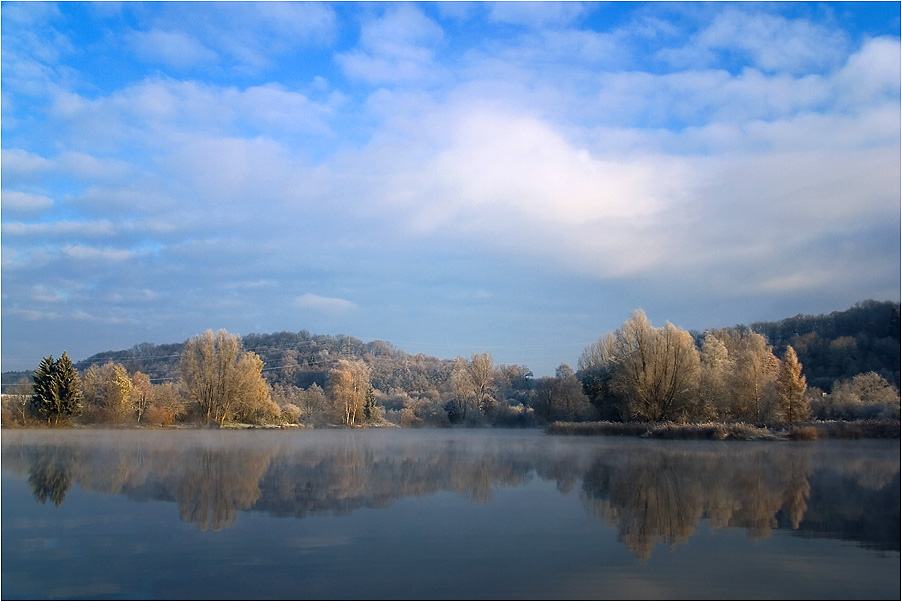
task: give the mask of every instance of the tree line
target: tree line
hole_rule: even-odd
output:
[[[555,421],[612,420],[616,421],[745,422],[760,425],[822,419],[899,418],[899,389],[880,372],[871,370],[836,380],[826,389],[810,385],[801,354],[792,343],[810,343],[810,332],[799,333],[816,319],[790,318],[793,327],[760,326],[785,344],[774,346],[762,332],[743,326],[692,333],[668,323],[656,328],[639,309],[618,329],[603,336],[584,350],[575,369],[561,363],[554,375],[536,379],[526,366],[496,364],[488,351],[450,360],[406,353],[381,340],[366,343],[349,336],[330,337],[302,332],[241,336],[210,330],[178,346],[142,344],[127,352],[108,352],[103,363],[74,364],[65,352],[58,358],[45,357],[33,374],[5,392],[2,409],[3,425],[54,424],[65,421],[106,424],[167,425],[176,423],[328,426],[396,425],[406,427],[463,425],[532,426]],[[864,326],[856,339],[869,340],[861,332],[892,341],[892,324],[898,325],[898,304],[865,303],[850,310]],[[849,332],[854,321],[836,313],[828,316],[831,327],[820,326],[816,336],[828,339],[838,332]]]

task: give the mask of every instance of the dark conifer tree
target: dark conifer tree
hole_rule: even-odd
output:
[[[50,356],[43,358],[34,374],[34,394],[32,400],[34,410],[50,423],[56,423],[60,420],[79,414],[81,393],[79,385],[78,374],[65,350],[59,359],[55,360]]]

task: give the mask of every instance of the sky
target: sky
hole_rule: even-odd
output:
[[[307,3],[5,3],[0,6],[0,91],[2,98],[0,229],[1,369],[33,370],[42,357],[67,351],[75,360],[141,343],[179,343],[208,329],[246,334],[298,330],[389,341],[405,351],[449,358],[488,350],[499,363],[524,364],[541,377],[563,362],[575,367],[582,349],[642,308],[656,327],[669,322],[691,331],[842,310],[864,299],[900,299],[900,184],[902,133],[900,3]]]

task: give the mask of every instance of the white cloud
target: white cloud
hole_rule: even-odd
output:
[[[114,234],[116,230],[112,223],[108,220],[80,221],[59,220],[58,221],[31,223],[13,222],[6,222],[2,224],[2,231],[5,236],[12,236],[33,238],[42,237],[82,236],[91,237],[105,236]]]
[[[711,25],[699,35],[698,42],[708,48],[746,52],[758,67],[772,71],[789,71],[795,73],[802,73],[837,64],[844,57],[847,46],[846,36],[842,32],[799,19],[790,19],[761,12],[753,14],[745,11],[727,10],[717,15]]]
[[[696,185],[684,159],[654,155],[621,160],[601,159],[567,141],[563,135],[548,123],[531,116],[516,116],[494,111],[470,112],[462,109],[458,112],[443,112],[423,124],[437,138],[433,148],[414,146],[413,150],[378,146],[370,149],[372,155],[384,158],[381,163],[360,160],[371,170],[359,184],[381,197],[384,204],[373,207],[373,213],[389,224],[401,223],[407,227],[407,235],[443,245],[469,241],[469,245],[484,245],[495,252],[510,253],[542,261],[549,260],[566,269],[599,277],[635,272],[667,257],[658,240],[648,235],[662,212],[683,201]],[[642,245],[629,244],[633,237],[643,238]]]
[[[31,288],[31,292],[30,296],[33,301],[41,303],[48,303],[55,304],[64,302],[68,296],[63,291],[52,289],[49,287],[42,285],[38,285]]]
[[[435,161],[431,175],[447,187],[449,194],[463,204],[477,209],[486,204],[507,207],[514,212],[525,212],[539,220],[573,225],[610,218],[623,219],[647,215],[658,207],[658,196],[649,184],[652,176],[661,167],[621,161],[600,161],[592,158],[586,149],[575,148],[546,123],[534,118],[487,113],[483,114],[466,114],[451,128],[454,133],[449,147],[441,151]]]
[[[715,53],[737,54],[748,59],[754,67],[770,72],[785,72],[801,74],[830,68],[839,65],[847,53],[848,37],[841,31],[802,19],[791,19],[761,11],[754,12],[732,8],[715,13],[713,18],[688,45],[663,49],[658,55],[680,66],[708,66],[720,62]]]
[[[900,75],[902,68],[902,46],[899,39],[878,38],[867,41],[859,51],[850,55],[844,67],[832,77],[837,88],[837,99],[842,107],[857,107],[888,102],[898,103],[902,86]]]
[[[49,209],[53,206],[53,200],[47,196],[31,194],[12,190],[4,190],[0,199],[0,204],[4,213],[11,212],[21,215],[31,215],[43,212]]]
[[[296,44],[310,40],[323,41],[329,41],[334,32],[336,25],[336,17],[334,11],[328,4],[313,2],[290,3],[284,2],[263,2],[251,4],[253,11],[257,13],[260,24]]]
[[[357,308],[357,305],[351,301],[341,298],[327,297],[316,295],[309,292],[298,297],[294,301],[294,305],[301,308],[332,313],[343,313]]]
[[[223,64],[242,74],[256,74],[277,67],[281,58],[299,49],[330,42],[336,34],[337,24],[335,12],[329,4],[312,2],[251,2],[247,3],[235,3],[226,10],[219,11],[213,17],[203,4],[185,3],[172,3],[167,21],[174,24],[186,21],[199,22],[196,33],[207,46],[217,51]]]
[[[487,4],[491,21],[536,27],[558,26],[568,24],[586,12],[587,4],[579,2],[558,2],[502,1]]]
[[[302,131],[329,134],[327,121],[334,113],[332,105],[313,102],[302,93],[286,89],[282,86],[270,84],[268,85],[251,87],[241,92],[230,91],[227,97],[222,99],[224,103],[234,104],[238,113],[263,131]]]
[[[817,270],[807,269],[786,275],[768,279],[758,285],[756,292],[761,293],[776,294],[795,293],[808,290],[815,290],[822,287],[830,282],[835,276],[830,270]]]
[[[27,183],[37,181],[50,166],[50,162],[40,155],[18,148],[4,148],[0,153],[0,167],[4,186],[13,186],[19,183]]]
[[[137,254],[136,252],[128,249],[100,248],[82,245],[73,245],[70,244],[60,247],[64,254],[73,259],[83,261],[122,262],[134,258]]]
[[[122,180],[132,174],[133,168],[125,161],[113,159],[104,159],[80,152],[65,152],[54,159],[54,165],[59,171],[83,180],[87,180],[94,183],[115,180]]]
[[[435,78],[434,49],[444,38],[442,28],[414,5],[408,4],[393,5],[380,17],[364,23],[361,28],[360,48],[337,54],[335,58],[349,77],[373,83],[388,82],[405,82]]]
[[[138,55],[146,60],[161,62],[171,67],[183,69],[216,62],[218,57],[216,53],[192,36],[180,31],[164,31],[157,28],[147,32],[132,32],[131,41]]]
[[[241,89],[191,81],[180,81],[164,78],[152,78],[137,82],[105,96],[89,99],[74,93],[59,94],[55,97],[50,114],[58,128],[57,137],[66,140],[72,151],[59,157],[73,167],[88,168],[91,163],[98,167],[94,171],[107,178],[114,174],[121,174],[126,165],[121,162],[106,158],[119,152],[145,158],[154,153],[167,152],[195,134],[252,137],[256,135],[298,143],[297,135],[332,136],[330,122],[344,101],[341,95],[330,94],[323,102],[314,101],[304,94],[277,84],[268,84]]]

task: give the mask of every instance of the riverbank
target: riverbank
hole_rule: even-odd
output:
[[[770,427],[760,427],[744,423],[710,423],[694,424],[631,422],[556,422],[546,427],[545,432],[550,435],[587,435],[632,436],[661,439],[740,440],[809,440],[832,439],[900,439],[900,422],[895,420],[858,420],[854,421],[816,421],[787,425],[777,425]]]

